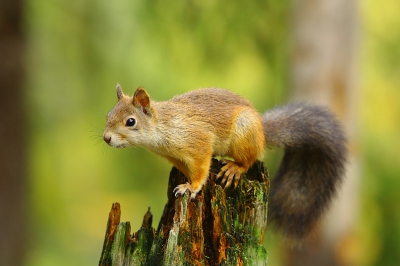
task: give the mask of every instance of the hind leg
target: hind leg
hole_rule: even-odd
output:
[[[225,187],[229,187],[233,181],[235,188],[240,181],[240,176],[250,168],[257,159],[262,157],[264,152],[264,146],[265,140],[262,126],[261,117],[254,109],[246,108],[239,112],[236,118],[234,131],[229,149],[226,155],[233,158],[234,161],[223,159],[222,161],[225,165],[221,169],[217,176],[217,178],[223,177],[222,183],[225,183]]]

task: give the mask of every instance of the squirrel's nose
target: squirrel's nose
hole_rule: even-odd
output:
[[[111,136],[107,136],[105,133],[103,136],[104,141],[108,144],[110,144],[111,140]]]

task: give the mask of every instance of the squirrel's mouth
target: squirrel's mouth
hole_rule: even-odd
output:
[[[106,137],[105,135],[104,139],[107,144],[112,147],[117,148],[125,148],[131,146],[130,143],[124,140],[119,139],[119,138],[114,136],[110,137]]]
[[[115,145],[112,147],[119,148],[125,148],[129,145],[121,144],[117,144],[119,145]]]

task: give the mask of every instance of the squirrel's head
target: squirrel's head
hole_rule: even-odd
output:
[[[145,144],[151,137],[154,127],[154,122],[156,118],[156,114],[150,104],[150,98],[145,89],[140,87],[136,90],[133,96],[128,96],[123,93],[121,86],[118,83],[116,88],[118,101],[114,108],[108,113],[107,118],[106,127],[103,134],[103,138],[106,143],[113,147],[120,148]]]

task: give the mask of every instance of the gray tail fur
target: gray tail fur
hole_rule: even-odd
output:
[[[268,220],[274,224],[285,236],[295,240],[300,240],[309,234],[334,197],[343,178],[347,152],[345,135],[340,124],[333,114],[323,107],[301,103],[292,103],[285,106],[281,106],[267,112],[263,116],[263,126],[267,147],[276,146],[284,148],[284,155],[279,168],[274,178],[271,182],[271,188],[269,198]]]

